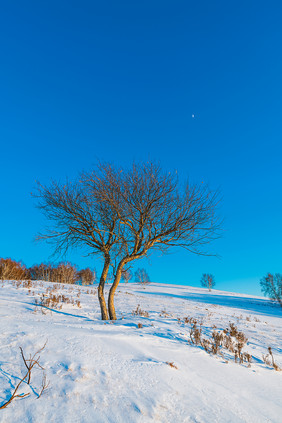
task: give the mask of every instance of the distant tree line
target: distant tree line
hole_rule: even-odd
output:
[[[83,285],[90,285],[97,282],[97,272],[95,268],[91,269],[89,267],[79,270],[78,270],[76,266],[69,262],[61,262],[57,264],[45,263],[35,264],[29,268],[24,265],[21,261],[17,261],[10,258],[0,258],[0,280],[40,280],[57,283],[72,284],[79,283]],[[145,269],[138,268],[134,274],[136,282],[142,283],[146,283],[150,282],[148,274]],[[128,282],[133,278],[133,274],[131,270],[128,269],[123,271],[122,278],[124,282]],[[111,282],[114,276],[112,274],[108,274],[107,282]]]
[[[3,259],[5,258],[0,258],[0,279],[3,280],[21,280],[30,279],[29,274],[29,272],[25,265],[21,262],[18,262],[9,258]]]
[[[0,258],[0,280],[25,280],[29,279],[34,280],[42,280],[52,282],[70,284],[80,283],[83,285],[89,285],[96,282],[97,273],[95,269],[85,268],[78,271],[77,267],[69,262],[61,262],[57,264],[45,263],[36,264],[28,268],[20,261],[16,261],[10,258]]]

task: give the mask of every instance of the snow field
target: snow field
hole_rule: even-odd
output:
[[[27,356],[37,351],[47,341],[47,345],[40,355],[40,363],[45,369],[50,386],[38,400],[37,393],[41,383],[42,371],[38,369],[32,373],[31,387],[23,383],[18,393],[31,392],[30,396],[22,399],[16,399],[5,409],[0,411],[0,422],[8,423],[13,422],[118,423],[151,422],[172,423],[193,422],[201,423],[220,422],[282,422],[281,374],[263,362],[261,354],[267,354],[267,348],[271,346],[276,362],[282,366],[282,309],[263,298],[213,290],[210,294],[206,289],[172,285],[150,284],[145,287],[135,284],[120,284],[115,301],[118,320],[114,322],[104,322],[100,320],[100,312],[95,288],[55,284],[54,295],[62,294],[71,299],[75,304],[63,303],[62,308],[57,310],[42,309],[34,304],[48,288],[54,288],[54,284],[43,282],[33,282],[31,287],[24,287],[20,283],[5,281],[0,286],[0,405],[6,402],[25,370],[19,351],[20,345]],[[203,319],[203,335],[209,338],[214,325],[219,329],[225,329],[231,321],[250,339],[244,349],[253,356],[251,367],[235,363],[232,354],[226,351],[224,357],[208,355],[201,347],[189,344],[189,325],[184,323],[184,317]],[[149,318],[131,314],[138,307],[149,314]],[[177,368],[172,367],[167,363],[173,363]],[[75,303],[78,299],[81,307]]]

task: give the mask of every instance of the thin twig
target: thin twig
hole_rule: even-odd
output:
[[[43,370],[45,369],[39,364],[40,357],[38,354],[43,351],[47,343],[47,341],[46,341],[42,348],[39,349],[33,356],[28,359],[25,358],[24,353],[22,347],[20,347],[21,355],[25,365],[27,369],[27,371],[23,378],[19,381],[14,390],[14,391],[8,401],[6,401],[1,407],[0,405],[0,409],[4,409],[5,408],[16,398],[22,398],[26,397],[30,395],[30,393],[28,393],[16,394],[21,384],[27,379],[27,384],[30,384],[31,374],[33,367],[37,365],[37,366]],[[49,385],[49,381],[48,383],[47,380],[45,373],[44,374],[42,381],[42,388],[40,393],[38,397],[39,398]]]

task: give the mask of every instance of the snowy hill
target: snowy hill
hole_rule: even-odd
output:
[[[282,402],[281,398],[282,372],[274,370],[270,362],[266,365],[262,358],[271,346],[276,364],[282,367],[282,309],[263,298],[214,290],[210,293],[204,289],[173,285],[150,284],[145,287],[135,284],[123,284],[119,287],[115,301],[118,318],[116,322],[101,322],[96,288],[54,284],[43,282],[24,283],[7,281],[0,284],[0,406],[6,402],[26,370],[19,350],[21,346],[26,357],[40,349],[47,339],[46,347],[40,354],[40,363],[44,368],[50,385],[37,400],[43,370],[34,368],[31,377],[31,385],[22,382],[18,393],[31,393],[28,397],[16,399],[0,412],[0,423],[35,422],[96,423],[109,422],[113,423],[156,422],[164,423],[205,422],[282,422]],[[232,324],[249,339],[242,349],[253,357],[251,362],[235,363],[234,354],[226,348],[220,346],[218,354],[208,353],[190,334],[193,322],[190,318],[196,319],[196,327],[201,330],[201,337],[212,341],[212,331],[220,333]],[[54,305],[57,309],[43,308],[35,303],[45,302],[52,294]],[[63,294],[64,298],[57,305],[55,298]]]

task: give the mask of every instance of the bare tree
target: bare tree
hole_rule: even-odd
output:
[[[109,292],[108,305],[110,319],[115,320],[116,316],[114,304],[114,295],[121,278],[124,267],[132,261],[143,257],[153,250],[158,250],[165,252],[172,247],[181,247],[193,253],[203,255],[211,255],[203,247],[219,236],[220,223],[216,215],[216,210],[218,202],[218,193],[210,190],[207,186],[187,183],[185,187],[181,189],[176,173],[166,173],[157,165],[153,163],[147,163],[138,165],[134,164],[131,169],[114,169],[108,166],[104,183],[103,200],[117,217],[124,230],[121,236],[121,248],[118,255],[119,259],[115,267],[115,278]]]
[[[215,285],[215,279],[213,275],[212,274],[208,274],[204,273],[201,278],[201,282],[200,280],[202,286],[208,288],[210,292],[211,290]]]
[[[271,300],[279,303],[282,308],[282,275],[278,273],[275,274],[267,273],[267,275],[263,277],[260,281],[261,288],[265,296],[268,296]]]
[[[85,268],[85,269],[80,270],[78,273],[79,280],[81,281],[82,285],[90,285],[94,283],[95,283],[97,275],[96,270],[96,269]]]
[[[130,269],[123,269],[122,274],[122,278],[126,284],[127,282],[128,284],[129,280],[131,280],[133,276],[133,275]]]
[[[109,271],[107,277],[106,281],[107,285],[109,283],[113,283],[112,282],[114,279],[114,275],[112,271],[110,273]]]
[[[53,274],[54,272],[53,279],[57,282],[67,284],[72,284],[76,283],[79,277],[78,274],[76,267],[69,262],[60,262],[57,267],[53,269]]]
[[[53,281],[52,278],[52,272],[53,268],[52,268],[51,264],[48,264],[42,263],[38,265],[36,264],[29,268],[30,276],[32,280],[38,280],[49,281],[47,282]]]
[[[144,268],[138,268],[135,273],[135,281],[141,284],[146,284],[150,282],[150,280],[149,276],[147,272]]]
[[[28,270],[23,263],[15,261],[10,258],[0,258],[0,279],[3,280],[24,280],[29,278],[29,272]]]
[[[108,320],[108,313],[104,295],[104,287],[111,262],[111,253],[113,258],[115,255],[114,250],[119,248],[120,237],[119,233],[121,230],[118,217],[114,210],[110,209],[108,204],[102,201],[105,189],[111,192],[111,186],[105,186],[103,179],[107,173],[107,167],[98,166],[95,173],[91,174],[91,181],[86,182],[85,180],[81,179],[72,183],[70,182],[63,183],[53,182],[48,186],[38,184],[36,194],[33,196],[37,198],[37,206],[52,224],[45,232],[38,235],[37,240],[45,240],[55,246],[54,254],[63,255],[71,248],[81,247],[87,250],[87,254],[91,255],[99,253],[103,260],[103,268],[98,288],[98,296],[103,320]]]
[[[70,247],[83,247],[88,249],[88,253],[102,256],[104,264],[98,290],[102,319],[116,319],[114,303],[114,295],[124,270],[131,261],[142,258],[154,250],[165,252],[172,247],[182,247],[195,254],[210,255],[203,247],[217,237],[220,224],[216,215],[217,193],[212,191],[206,186],[187,183],[185,187],[181,188],[176,173],[166,173],[155,163],[135,165],[128,169],[116,168],[108,164],[101,164],[92,172],[84,173],[77,182],[62,184],[53,182],[50,187],[39,185],[37,194],[38,206],[55,226],[38,237],[54,243],[56,253],[66,253]],[[113,268],[114,280],[110,289],[107,308],[104,296],[104,287],[111,264]]]

